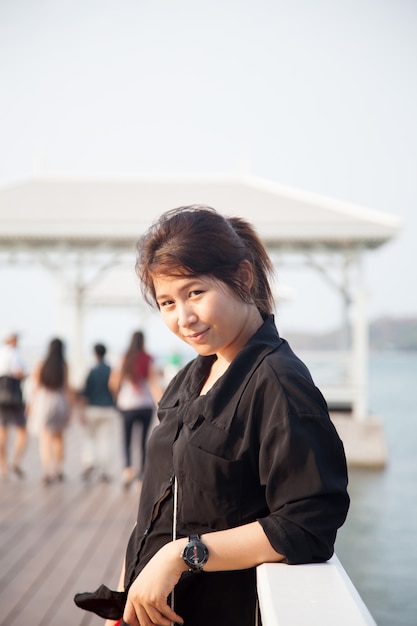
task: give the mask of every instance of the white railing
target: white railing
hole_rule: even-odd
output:
[[[337,557],[334,555],[327,563],[288,566],[284,564],[263,564],[257,568],[257,585],[263,626],[377,626],[370,613]]]

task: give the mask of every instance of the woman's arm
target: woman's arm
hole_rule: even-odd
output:
[[[67,398],[70,408],[73,408],[76,402],[76,395],[74,389],[70,386],[69,379],[69,372],[68,365],[64,363],[64,381],[63,385],[65,394]]]
[[[236,570],[250,568],[268,562],[277,562],[285,560],[285,556],[276,552],[272,547],[261,525],[257,522],[253,522],[243,526],[207,534],[202,536],[202,541],[207,545],[209,552],[209,558],[204,568],[207,571],[217,571]],[[188,540],[182,540],[185,544]]]
[[[183,623],[183,619],[168,606],[167,599],[183,572],[187,571],[187,566],[180,555],[188,541],[186,537],[166,544],[159,550],[142,571],[132,585],[129,591],[123,619],[131,626],[149,626],[154,623],[160,626],[170,626],[170,622]],[[265,562],[278,562],[284,560],[284,555],[277,553],[272,547],[261,526],[257,521],[249,524],[231,529],[205,534],[201,538],[208,548],[209,554],[208,560],[204,567],[205,571],[220,571],[244,569],[256,566]]]
[[[111,371],[108,384],[111,392],[115,401],[117,400],[117,396],[119,392],[121,383],[121,373],[120,369],[116,368],[112,368]]]
[[[25,409],[26,415],[30,418],[32,408],[35,395],[40,386],[40,373],[42,364],[38,363],[34,368],[30,377],[29,382],[29,391]]]

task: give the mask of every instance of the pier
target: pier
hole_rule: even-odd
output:
[[[35,440],[31,440],[22,466],[27,474],[22,481],[13,476],[0,484],[0,626],[47,626],[51,625],[70,626],[97,626],[105,622],[97,616],[80,610],[73,602],[74,594],[81,591],[92,591],[105,581],[110,587],[117,585],[127,541],[136,519],[139,491],[135,488],[125,492],[121,487],[118,467],[119,449],[115,450],[114,481],[106,483],[91,482],[87,484],[82,481],[79,457],[79,427],[73,424],[67,434],[67,447],[64,483],[54,483],[47,487],[41,485],[41,469]]]
[[[45,487],[41,483],[41,472],[36,440],[30,439],[23,466],[27,476],[21,480],[14,476],[0,483],[0,626],[98,626],[105,622],[94,614],[78,609],[73,602],[73,595],[78,592],[94,590],[102,583],[116,587],[128,538],[135,522],[140,491],[136,484],[125,492],[120,483],[120,448],[116,439],[113,468],[114,480],[109,483],[96,482],[93,476],[89,483],[82,482],[79,456],[80,426],[75,422],[68,430],[66,440],[65,480]],[[258,586],[263,626],[331,626],[337,625],[374,626],[374,622],[338,559],[334,556],[327,564],[291,566],[279,564],[266,564],[258,567]]]

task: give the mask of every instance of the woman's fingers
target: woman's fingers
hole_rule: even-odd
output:
[[[175,613],[168,605],[164,605],[163,610],[159,610],[153,606],[149,606],[147,610],[149,618],[151,619],[151,623],[156,624],[159,626],[171,626],[171,623],[178,624],[182,624],[183,622],[182,618]]]
[[[159,609],[155,605],[147,604],[134,604],[129,601],[126,605],[123,617],[124,621],[131,626],[171,626],[171,623],[178,624],[183,624],[182,618],[171,609],[167,603]]]

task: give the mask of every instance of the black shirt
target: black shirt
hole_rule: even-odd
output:
[[[286,341],[280,338],[271,315],[237,355],[225,373],[204,396],[199,394],[215,357],[199,356],[181,370],[170,384],[160,402],[158,413],[160,424],[154,429],[148,445],[147,462],[136,527],[129,541],[126,557],[125,585],[127,589],[155,552],[172,538],[173,501],[172,490],[174,475],[178,480],[177,536],[227,529],[258,520],[275,550],[284,555],[288,564],[325,561],[331,557],[337,530],[344,522],[349,505],[346,463],[342,444],[329,417],[325,400],[314,384],[307,368],[294,354]],[[185,574],[178,583],[175,593],[175,610],[185,618],[185,626],[252,626],[255,622],[256,590],[254,569],[239,571]]]
[[[108,407],[112,407],[114,404],[113,398],[109,386],[109,379],[111,371],[109,365],[102,361],[90,369],[83,392],[83,394],[91,406]]]

